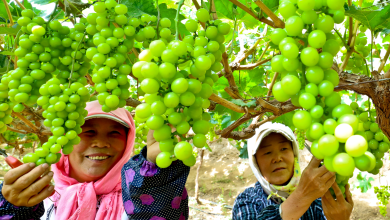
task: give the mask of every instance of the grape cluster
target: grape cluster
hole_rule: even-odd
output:
[[[301,150],[304,149],[305,145],[305,131],[303,130],[297,130],[296,132],[297,140],[299,145],[299,149]]]
[[[145,123],[140,123],[136,121],[135,120],[136,133],[135,146],[134,144],[135,152],[133,153],[138,154],[139,154],[142,149],[147,143],[147,137],[149,130]]]
[[[206,136],[210,127],[210,115],[205,111],[210,105],[209,97],[213,94],[212,86],[219,76],[212,73],[222,70],[221,60],[223,51],[225,53],[224,36],[230,32],[230,26],[219,20],[209,21],[210,16],[206,9],[199,9],[196,14],[198,20],[188,20],[185,25],[188,31],[195,34],[186,36],[181,40],[174,40],[168,28],[170,20],[162,20],[161,24],[160,39],[151,41],[148,48],[140,53],[140,61],[134,64],[132,71],[141,83],[141,89],[145,94],[145,103],[137,106],[135,119],[140,122],[145,121],[148,128],[154,130],[154,138],[159,142],[161,151],[156,160],[158,166],[164,168],[169,166],[173,160],[180,159],[188,166],[194,165],[196,160],[192,153],[192,145],[186,141],[185,136],[192,126],[195,135],[192,139],[195,146],[201,148],[206,145]],[[198,21],[205,22],[207,26],[206,30],[199,30]],[[180,137],[181,142],[175,137]],[[174,126],[175,131],[171,132]]]
[[[25,155],[23,159],[24,163],[33,162],[37,164],[58,162],[61,156],[60,151],[68,155],[73,149],[73,145],[78,144],[81,139],[77,136],[81,131],[81,127],[84,123],[84,118],[87,114],[85,107],[90,97],[85,76],[90,68],[90,60],[84,55],[87,48],[91,46],[91,41],[86,37],[85,28],[86,19],[82,19],[71,29],[57,21],[46,22],[40,17],[35,16],[32,10],[27,9],[22,11],[22,16],[18,20],[24,34],[20,36],[18,43],[19,47],[14,51],[17,58],[17,68],[2,76],[0,87],[8,89],[3,93],[8,93],[9,103],[5,102],[0,105],[0,110],[5,113],[24,111],[25,105],[30,106],[37,104],[43,108],[44,125],[50,128],[53,136],[33,153]],[[7,115],[2,121],[7,124],[13,120],[11,116],[9,121]]]
[[[380,214],[383,216],[386,216],[387,214],[387,207],[386,207],[390,199],[390,187],[388,186],[380,186],[380,188],[375,186],[374,191],[377,196],[377,200],[378,199],[380,204],[379,206],[380,210]]]
[[[271,33],[271,40],[275,47],[279,48],[280,54],[273,57],[271,63],[272,70],[281,74],[281,80],[275,83],[272,89],[273,94],[276,100],[284,102],[290,99],[293,105],[305,109],[296,111],[293,117],[293,124],[300,132],[305,131],[306,138],[312,142],[311,151],[314,156],[319,159],[324,159],[324,164],[328,170],[337,173],[337,182],[342,190],[345,191],[344,186],[353,175],[355,167],[362,171],[368,171],[377,175],[383,164],[381,160],[384,152],[388,151],[388,143],[383,142],[380,151],[378,141],[372,132],[379,132],[377,139],[384,140],[384,135],[380,132],[377,124],[372,121],[366,122],[368,116],[355,102],[351,106],[341,103],[341,95],[333,90],[339,83],[339,76],[332,68],[334,56],[340,51],[340,45],[337,39],[333,34],[334,24],[344,22],[344,11],[343,6],[345,1],[333,0],[324,1],[306,0],[291,1],[285,0],[280,4],[279,11],[286,20],[285,29],[278,28]],[[364,52],[367,41],[362,35],[357,38],[356,46],[360,51]],[[372,129],[367,137],[364,124]],[[307,38],[307,44],[300,39]],[[306,32],[302,34],[305,28]]]
[[[92,42],[93,46],[89,47],[86,51],[86,57],[91,60],[95,64],[93,71],[92,80],[95,84],[95,88],[98,93],[98,102],[102,105],[102,111],[109,112],[118,108],[126,106],[126,100],[130,95],[129,88],[130,86],[128,78],[131,70],[131,66],[125,63],[127,54],[133,47],[134,41],[131,37],[135,34],[135,24],[132,19],[129,20],[125,15],[128,9],[125,5],[119,4],[113,0],[108,0],[104,2],[97,2],[93,5],[95,13],[90,13],[86,19],[89,24],[86,27],[86,32],[92,36]],[[117,26],[112,29],[109,24]],[[113,23],[109,22],[112,20],[116,21]]]

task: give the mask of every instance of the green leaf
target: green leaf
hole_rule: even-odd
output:
[[[245,140],[244,145],[243,147],[239,149],[240,154],[239,157],[243,159],[247,159],[249,158],[248,156],[247,143]]]
[[[248,102],[244,102],[243,100],[239,99],[233,99],[232,102],[233,103],[239,106],[240,106],[244,107],[242,106],[251,107],[256,106],[256,101],[254,100],[252,100]]]
[[[390,29],[390,15],[389,17],[390,9],[390,5],[387,6],[379,10],[370,10],[368,9],[364,10],[359,8],[354,5],[352,5],[347,8],[344,15],[352,17],[358,20],[368,28],[373,31],[381,29],[386,29],[384,28]]]
[[[363,172],[359,172],[358,176],[357,177],[358,183],[359,181],[359,186],[356,187],[359,188],[360,188],[362,193],[363,193],[367,192],[371,187],[372,189],[372,186],[370,182],[375,180],[372,177],[366,178],[367,176],[366,174],[363,178],[362,173]]]
[[[19,25],[15,28],[1,27],[0,28],[0,34],[15,35],[17,34],[21,27]]]
[[[233,123],[235,121],[231,120],[231,116],[229,115],[224,115],[222,120],[221,127],[223,129],[227,127]]]
[[[54,2],[58,2],[58,0],[31,0],[28,2],[40,5],[46,5]]]
[[[278,9],[279,5],[279,1],[271,0],[262,0],[263,3],[271,10],[275,12]]]
[[[14,55],[14,52],[8,51],[1,51],[0,54],[5,55]],[[1,30],[1,29],[0,28],[0,30]]]
[[[233,8],[234,4],[229,1],[225,0],[214,0],[214,2],[218,18],[227,18],[233,20],[234,20],[233,12]]]
[[[90,6],[90,4],[88,3],[84,3],[80,1],[82,0],[64,0],[65,9],[65,13],[68,18],[71,14],[75,16],[82,14],[82,11]]]
[[[157,15],[157,10],[155,6],[154,5],[154,1],[150,0],[125,0],[120,3],[126,5],[128,8],[128,12],[127,14],[131,17],[138,17],[142,15],[142,14]]]

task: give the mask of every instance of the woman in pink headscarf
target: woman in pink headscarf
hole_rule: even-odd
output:
[[[181,170],[185,170],[188,176],[189,168],[180,163],[165,169],[160,169],[153,163],[159,151],[158,146],[152,138],[152,132],[148,136],[149,153],[144,147],[140,155],[130,158],[135,138],[135,125],[130,113],[125,109],[121,108],[108,113],[103,112],[97,100],[87,104],[88,115],[85,119],[85,123],[79,136],[81,140],[69,155],[63,155],[60,161],[52,166],[52,172],[47,172],[49,167],[45,164],[35,167],[35,164],[25,164],[6,173],[4,183],[0,185],[0,220],[7,219],[55,219],[62,220],[75,219],[90,220],[94,219],[105,220],[134,219],[166,219],[158,216],[149,217],[147,209],[156,208],[162,212],[171,214],[177,212],[172,219],[183,219],[188,216],[188,198],[182,199],[184,185],[172,191],[167,197],[171,197],[175,201],[158,199],[160,189],[155,185],[148,183],[148,177],[154,180],[159,179],[158,185],[162,182],[172,182],[172,170],[176,171],[178,177],[183,176]],[[47,199],[53,193],[54,187],[48,185],[54,175],[55,189],[60,195],[56,194]],[[46,172],[40,180],[36,179]],[[157,190],[155,195],[150,191]],[[180,200],[176,195],[180,193]]]

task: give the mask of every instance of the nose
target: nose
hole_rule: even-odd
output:
[[[102,135],[97,135],[93,141],[92,143],[92,147],[104,148],[108,148],[110,147],[110,143],[107,141],[108,139]]]
[[[273,162],[276,163],[280,162],[284,159],[282,159],[282,154],[280,152],[276,152],[274,155]]]

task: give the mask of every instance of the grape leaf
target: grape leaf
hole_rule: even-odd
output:
[[[252,100],[248,102],[244,102],[243,100],[239,99],[233,99],[231,102],[239,106],[244,107],[244,106],[248,107],[252,107],[256,106],[256,101],[254,100]]]
[[[218,18],[227,18],[232,20],[234,19],[233,12],[233,3],[229,1],[223,0],[214,0],[214,2]]]
[[[120,3],[126,5],[128,9],[128,13],[127,14],[131,17],[138,17],[142,15],[143,14],[157,15],[157,10],[155,6],[154,5],[154,1],[150,0],[125,0]]]
[[[357,177],[358,183],[359,181],[359,186],[356,187],[359,188],[360,188],[362,193],[363,193],[367,192],[371,187],[372,189],[372,186],[370,182],[375,180],[372,177],[366,178],[367,176],[366,174],[363,178],[362,173],[363,172],[359,172],[358,176]]]
[[[248,156],[247,143],[245,140],[244,145],[243,147],[239,149],[240,154],[239,157],[243,159],[247,159],[249,158]]]
[[[17,34],[21,27],[20,26],[19,24],[16,28],[0,27],[0,34],[15,35]],[[11,55],[9,54],[4,54],[7,55]]]
[[[8,51],[1,51],[0,54],[5,55],[14,55],[14,52]],[[0,28],[0,33],[1,31],[1,26]]]
[[[368,9],[364,10],[359,8],[354,5],[353,5],[346,8],[345,15],[348,16],[352,17],[358,20],[368,28],[373,31],[388,28],[386,29],[390,29],[390,5],[387,6],[379,10],[370,10]]]
[[[233,123],[235,121],[231,120],[231,116],[229,115],[224,115],[222,120],[221,127],[223,129],[227,127]]]
[[[279,5],[279,1],[271,0],[262,0],[263,3],[271,10],[275,12],[278,9]]]

